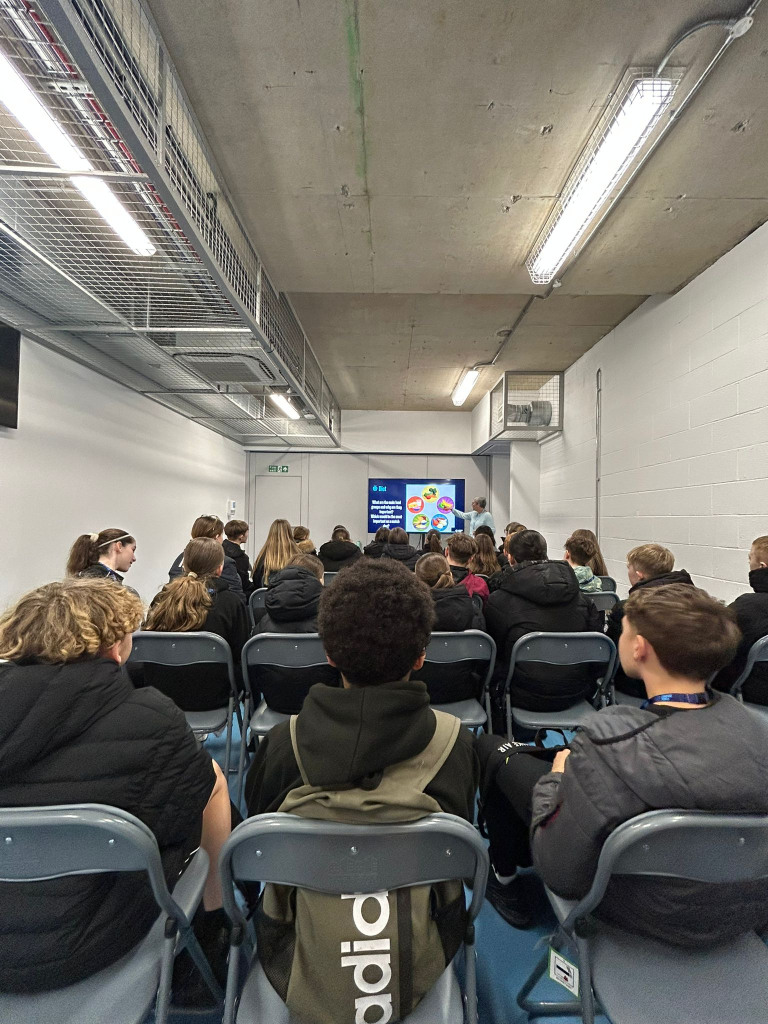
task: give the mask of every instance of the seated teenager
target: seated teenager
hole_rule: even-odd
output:
[[[414,569],[420,553],[414,547],[410,545],[408,535],[404,529],[397,527],[390,531],[389,539],[382,552],[382,558],[396,560],[410,570]]]
[[[126,573],[135,561],[136,539],[122,529],[109,528],[98,533],[84,534],[77,538],[70,551],[66,569],[67,576],[83,578],[106,578],[122,584]]]
[[[486,536],[491,543],[497,563],[492,572],[486,575],[491,575],[508,565],[506,556],[503,550],[503,542],[496,551],[496,547],[495,536],[493,530],[487,526],[479,526],[475,532],[474,536],[477,541],[480,536]]]
[[[265,614],[256,624],[254,633],[317,633],[319,604],[323,589],[324,567],[320,559],[310,555],[296,555],[286,568],[271,575],[265,602]],[[256,677],[251,680],[253,689],[260,690],[269,708],[283,714],[298,713],[311,686],[318,683],[335,686],[339,685],[338,671],[329,664],[310,668],[287,668],[276,666],[260,666]]]
[[[675,557],[669,549],[658,544],[646,544],[634,548],[627,553],[627,568],[630,595],[640,590],[679,583],[693,586],[693,581],[686,570],[674,571]],[[618,691],[636,697],[644,697],[643,685],[636,679],[629,678],[620,666],[616,673],[614,685]],[[621,632],[625,601],[621,601],[613,607],[607,617],[605,632],[617,644]]]
[[[212,538],[223,546],[224,538],[224,524],[216,515],[204,515],[197,518],[193,524],[191,531],[191,539]],[[225,553],[221,577],[231,591],[237,595],[245,603],[246,597],[242,582],[234,560]],[[183,567],[184,551],[175,560],[169,571],[169,580],[174,580],[183,574]]]
[[[471,596],[479,595],[485,605],[489,592],[487,582],[471,571],[469,567],[470,561],[477,551],[477,545],[473,537],[464,533],[454,533],[448,540],[445,551],[445,556],[450,566],[451,572],[455,582],[465,587]]]
[[[293,529],[293,538],[299,550],[303,554],[308,554],[317,557],[317,553],[314,542],[310,539],[310,532],[308,528],[304,526],[295,526]]]
[[[602,591],[602,582],[589,566],[589,561],[596,556],[598,550],[596,544],[587,538],[582,538],[572,535],[565,541],[565,560],[572,568],[582,592],[589,594]]]
[[[416,576],[430,588],[436,616],[433,632],[463,632],[468,629],[485,630],[484,616],[464,586],[455,584],[450,568],[444,556],[437,554],[427,554],[419,558],[415,570]],[[481,670],[470,661],[449,665],[425,663],[419,675],[426,685],[433,703],[440,704],[480,697],[482,684]]]
[[[388,527],[379,527],[374,537],[373,541],[364,547],[363,553],[370,558],[380,558],[389,539],[390,531]]]
[[[434,618],[432,597],[424,584],[392,559],[363,559],[345,571],[323,592],[318,626],[329,661],[341,671],[343,688],[313,687],[295,721],[276,726],[261,742],[247,777],[246,797],[249,814],[282,810],[313,817],[352,822],[409,821],[440,810],[473,820],[477,774],[472,735],[453,718],[433,711],[425,685],[410,678],[420,673]],[[340,1006],[356,1011],[355,1000],[361,995],[331,936],[356,937],[350,899],[268,886],[257,920],[258,950],[268,979],[299,1019],[339,1020]],[[411,909],[405,911],[395,892],[375,897],[381,909],[388,908],[387,938],[400,936],[400,956],[391,956],[392,983],[377,1001],[377,1019],[402,1019],[412,1008],[390,995],[413,990],[413,1006],[443,971],[461,940],[463,895],[452,885],[408,889]],[[411,946],[412,972],[406,978],[400,973],[406,948]],[[422,922],[427,926],[410,932],[412,915]],[[317,949],[337,949],[334,956],[317,956]],[[291,968],[301,961],[301,974]]]
[[[594,713],[576,734],[568,750],[559,751],[551,766],[520,748],[514,752],[490,738],[479,740],[484,770],[484,804],[494,870],[487,895],[500,914],[518,927],[531,915],[520,897],[515,868],[530,863],[529,833],[534,864],[545,884],[561,897],[578,901],[590,889],[604,840],[620,824],[653,809],[679,809],[726,813],[768,814],[768,726],[733,698],[707,690],[705,681],[732,658],[740,637],[731,611],[696,587],[673,585],[636,591],[627,601],[620,642],[620,658],[626,674],[642,680],[648,701],[642,708],[618,704]],[[707,947],[768,924],[768,881],[709,884],[660,877],[614,876],[595,916],[626,931],[683,947]]]
[[[361,550],[352,541],[348,530],[343,525],[338,525],[333,531],[331,541],[324,543],[320,548],[318,553],[326,572],[337,572],[356,561],[362,556]]]
[[[730,606],[736,617],[742,636],[738,651],[732,663],[720,672],[714,684],[716,688],[727,692],[744,670],[750,649],[756,641],[768,635],[768,536],[760,536],[753,541],[749,554],[749,582],[753,592],[740,595]],[[768,663],[757,663],[744,685],[742,691],[743,699],[751,703],[768,705]]]
[[[571,536],[573,540],[588,542],[594,546],[594,552],[585,564],[589,567],[596,576],[604,577],[609,575],[606,564],[599,545],[596,534],[592,530],[586,529],[578,529],[573,532]]]
[[[497,645],[497,660],[494,675],[494,687],[499,708],[504,682],[509,668],[513,647],[520,638],[531,632],[567,632],[602,631],[601,616],[590,599],[581,592],[573,570],[564,561],[548,561],[546,541],[538,531],[528,530],[509,536],[507,543],[510,570],[504,573],[499,587],[490,595],[485,609],[487,630]],[[557,666],[535,663],[520,663],[511,682],[512,705],[531,711],[562,711],[594,693],[596,673],[590,665]]]
[[[468,565],[469,571],[483,577],[487,580],[500,570],[493,541],[486,533],[479,532],[489,528],[480,527],[474,537],[477,548]]]
[[[294,539],[290,524],[286,519],[275,519],[270,526],[266,539],[255,560],[252,576],[254,589],[266,588],[269,583],[270,575],[286,567],[293,557],[301,553]]]
[[[430,554],[434,554],[443,555],[443,550],[441,540],[441,535],[436,529],[430,529],[422,538],[422,543],[420,551],[420,557]]]
[[[251,631],[243,602],[221,580],[224,553],[221,545],[213,538],[199,538],[189,542],[183,555],[183,575],[166,584],[152,601],[144,626],[144,630],[162,632],[210,632],[222,637],[231,648],[236,680],[240,675],[240,656]],[[225,666],[216,664],[205,664],[185,666],[166,666],[145,662],[142,669],[132,664],[130,673],[135,685],[153,686],[169,697],[184,711],[202,711],[225,707],[232,692]]]
[[[222,545],[225,555],[233,560],[237,571],[240,578],[244,593],[248,595],[254,587],[251,578],[251,568],[250,561],[244,547],[248,540],[249,528],[245,521],[233,519],[228,521],[224,526],[225,538]]]
[[[0,618],[0,703],[0,807],[23,807],[79,803],[109,804],[129,812],[148,825],[157,840],[166,881],[172,889],[192,853],[201,845],[211,858],[203,899],[204,910],[194,923],[205,950],[219,949],[218,974],[224,966],[227,939],[218,872],[218,854],[231,829],[230,806],[225,778],[206,752],[199,749],[181,711],[169,699],[152,689],[135,690],[120,666],[130,655],[133,633],[142,618],[142,603],[128,590],[102,579],[65,580],[32,590]],[[111,965],[133,949],[147,933],[160,914],[144,873],[80,875],[28,883],[0,883],[0,990],[4,992],[40,992],[74,984]]]

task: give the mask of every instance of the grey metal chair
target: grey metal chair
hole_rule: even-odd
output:
[[[333,572],[324,572],[324,586],[329,584],[338,576],[338,571]]]
[[[726,815],[686,810],[650,811],[620,825],[605,841],[590,891],[578,904],[547,893],[558,921],[558,933],[552,944],[560,950],[564,943],[577,949],[580,969],[580,1001],[546,1002],[530,1000],[530,993],[547,968],[544,956],[517,996],[519,1005],[532,1016],[565,1016],[580,1012],[585,1024],[592,1024],[599,1008],[611,1021],[632,1024],[764,1024],[768,1016],[768,946],[754,931],[710,949],[686,949],[675,947],[602,925],[589,915],[599,906],[612,875],[675,878],[717,884],[768,879],[768,815]]]
[[[265,610],[265,597],[269,588],[264,587],[253,590],[250,594],[248,600],[248,610],[252,628],[254,628],[256,624],[263,615]]]
[[[768,635],[756,641],[750,649],[745,668],[733,685],[730,692],[752,712],[757,715],[768,720],[768,707],[753,703],[744,701],[742,693],[743,687],[753,670],[755,664],[768,662]]]
[[[603,591],[616,592],[617,588],[616,581],[612,578],[608,576],[597,576],[601,581]]]
[[[600,592],[590,593],[586,595],[595,605],[598,611],[609,612],[620,600],[616,592],[604,590]]]
[[[144,1020],[155,1001],[155,1024],[165,1024],[168,1014],[174,956],[186,947],[217,1000],[224,998],[189,924],[200,902],[208,873],[208,857],[202,849],[196,852],[170,894],[168,890],[157,843],[149,827],[128,812],[96,803],[58,806],[0,809],[0,879],[4,882],[34,882],[74,875],[109,872],[146,872],[159,910],[159,917],[145,938],[116,963],[75,984],[39,994],[0,994],[0,1020],[13,1024],[139,1024]]]
[[[240,752],[239,763],[243,761],[245,746],[245,731],[240,706],[241,696],[245,696],[245,721],[248,713],[248,696],[239,694],[234,672],[232,654],[228,643],[216,634],[205,632],[165,632],[143,631],[134,634],[130,661],[177,667],[205,664],[220,664],[226,668],[231,692],[227,706],[207,711],[185,711],[185,716],[191,729],[201,741],[209,734],[218,732],[226,726],[226,739],[225,762],[229,774],[233,723],[233,713],[237,718],[240,729]]]
[[[278,812],[250,818],[236,828],[224,846],[220,858],[225,910],[234,923],[223,1024],[233,1024],[238,991],[238,947],[248,940],[246,923],[237,903],[233,887],[234,879],[287,885],[332,894],[366,894],[454,879],[472,880],[472,898],[464,947],[466,1024],[477,1024],[474,924],[483,902],[489,863],[485,845],[474,828],[462,819],[441,812],[407,824],[350,825],[309,820]],[[298,1024],[269,982],[258,960],[254,957],[239,1002],[237,1024]],[[454,967],[450,965],[413,1013],[404,1019],[409,1024],[465,1024],[464,1007]]]
[[[435,704],[434,708],[457,716],[464,725],[471,729],[480,728],[490,721],[491,714],[490,703],[490,684],[496,660],[496,646],[492,638],[480,630],[468,630],[464,632],[434,632],[426,650],[426,663],[442,665],[453,664],[468,661],[477,661],[487,663],[483,684],[483,701],[485,709],[477,699],[470,699],[444,704]]]
[[[507,733],[509,741],[513,740],[512,721],[524,728],[534,730],[544,729],[575,730],[597,706],[606,706],[607,692],[615,672],[617,661],[617,652],[613,641],[600,632],[559,633],[533,632],[519,639],[514,646],[504,687]],[[536,712],[512,707],[510,689],[516,666],[528,662],[560,666],[572,666],[588,663],[602,663],[606,668],[598,681],[594,704],[583,699],[567,710],[552,712]]]

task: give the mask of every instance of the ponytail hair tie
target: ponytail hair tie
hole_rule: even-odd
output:
[[[91,543],[96,543],[99,535],[96,533],[90,533],[89,535],[89,539]]]
[[[196,579],[198,578],[197,573],[191,571],[187,573],[187,577],[189,578]]]

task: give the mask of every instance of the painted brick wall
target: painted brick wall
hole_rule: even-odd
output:
[[[603,369],[601,543],[611,574],[626,587],[625,553],[634,545],[654,540],[674,550],[677,568],[687,568],[699,585],[726,601],[747,590],[747,551],[754,536],[768,533],[768,227],[764,225],[673,297],[652,297],[566,372],[564,434],[541,446],[541,525],[554,556],[571,530],[580,526],[595,527],[595,373]]]

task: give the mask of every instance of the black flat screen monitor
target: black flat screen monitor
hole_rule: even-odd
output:
[[[18,406],[20,351],[20,332],[6,324],[0,322],[0,426],[11,428],[18,428]]]

